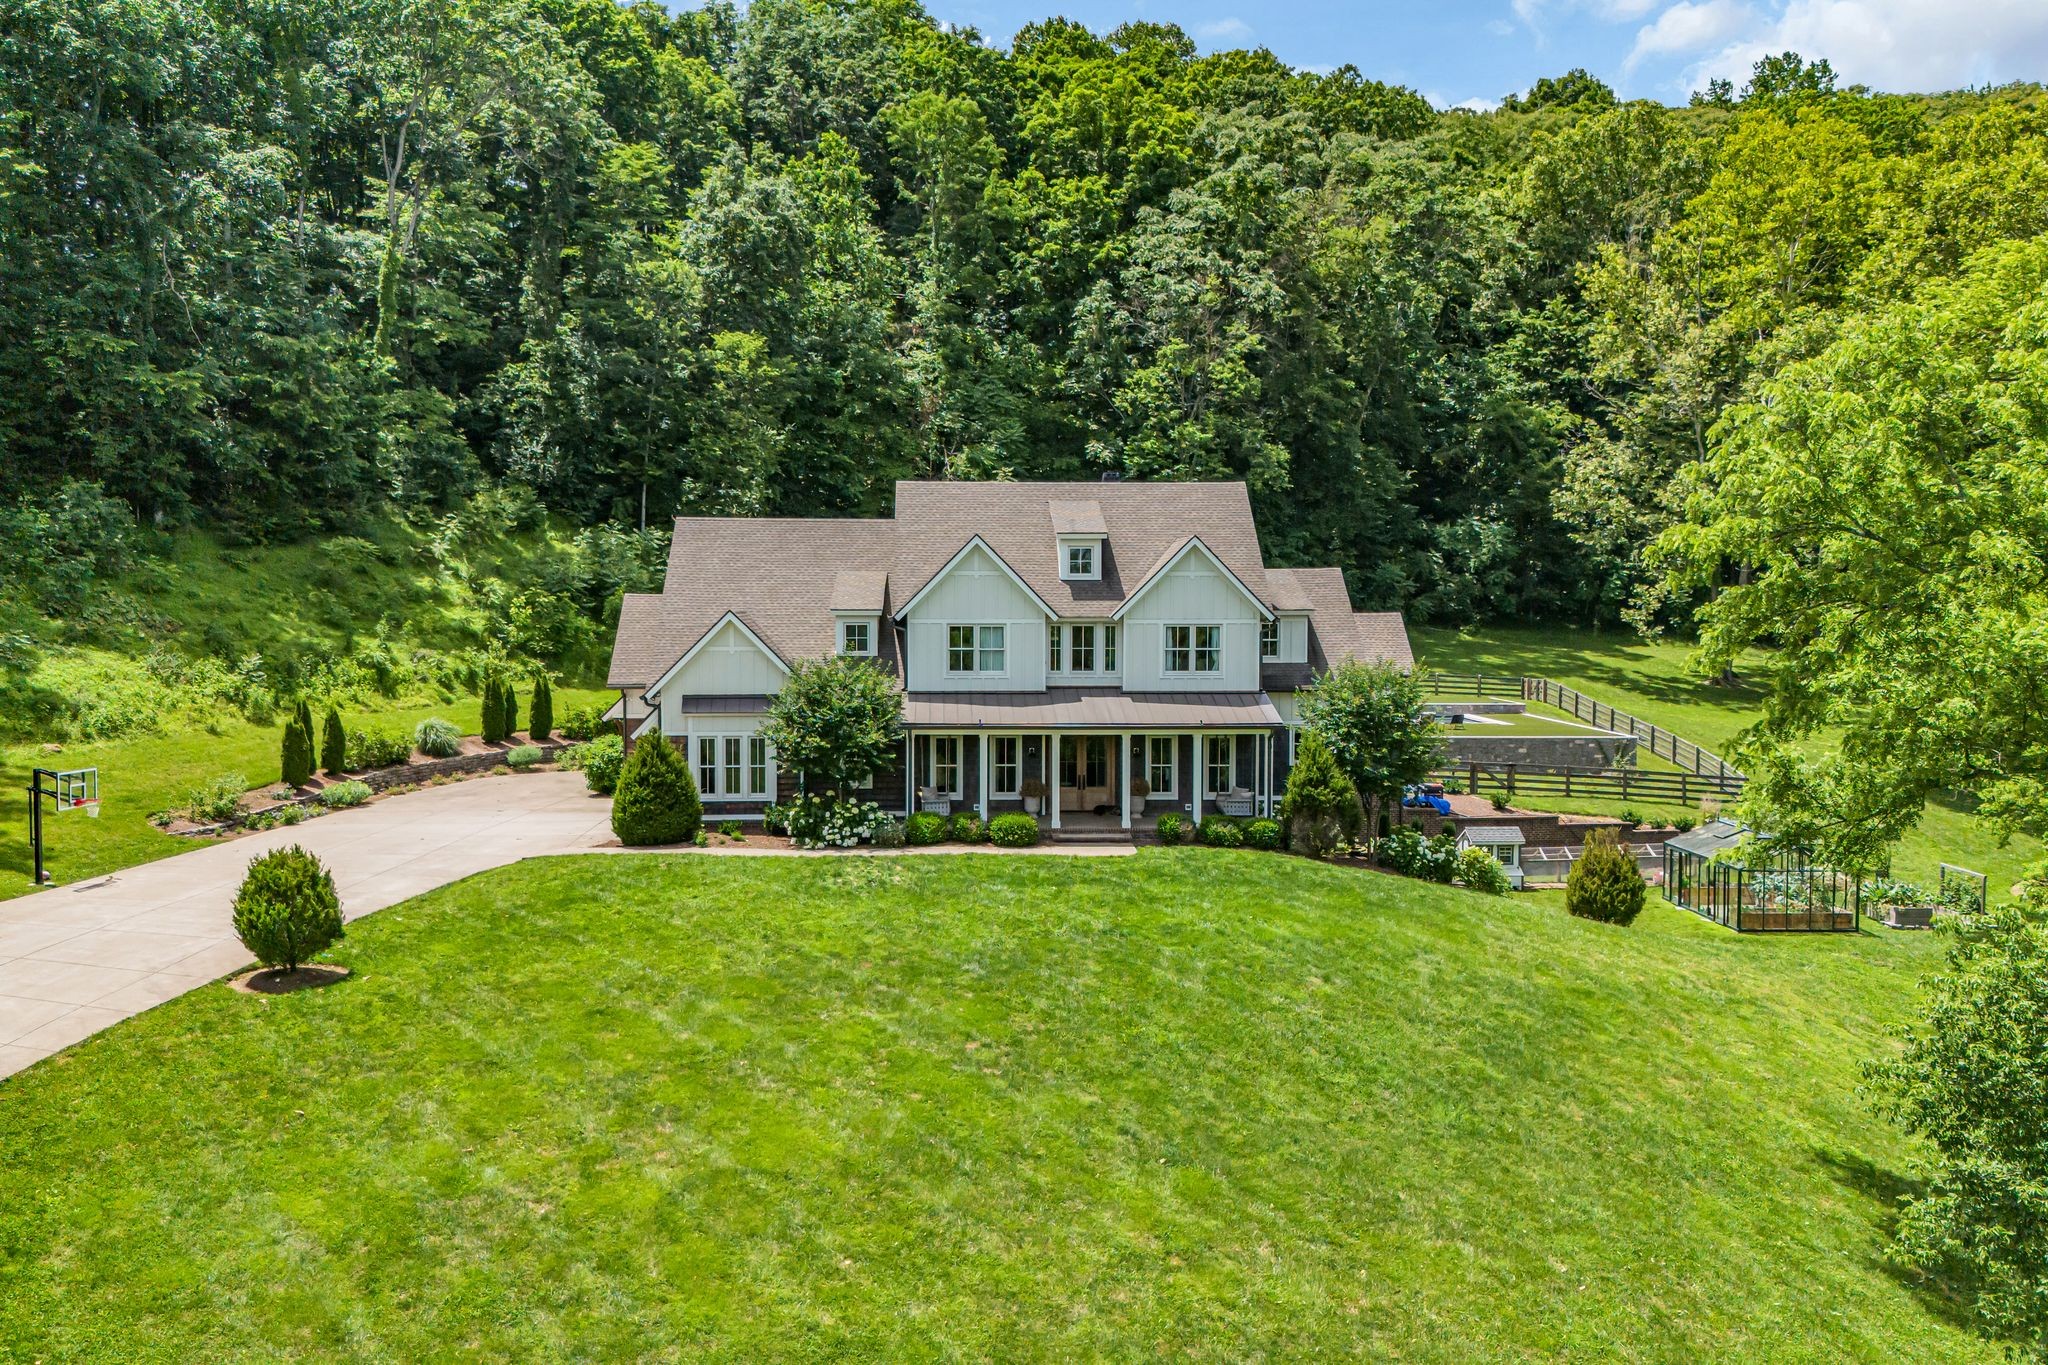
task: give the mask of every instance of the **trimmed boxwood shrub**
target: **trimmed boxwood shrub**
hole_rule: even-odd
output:
[[[507,766],[516,771],[524,771],[537,765],[542,761],[543,751],[537,745],[527,744],[514,747],[505,754]]]
[[[347,737],[338,708],[331,707],[326,714],[320,752],[320,767],[330,775],[338,775],[345,770],[347,761]]]
[[[1177,845],[1186,837],[1187,823],[1186,818],[1176,812],[1165,812],[1158,817],[1155,827],[1156,836],[1163,845]]]
[[[233,924],[240,942],[267,968],[294,969],[344,936],[341,908],[331,875],[315,856],[295,844],[253,859],[234,901]]]
[[[931,812],[919,812],[909,817],[905,824],[905,835],[906,843],[913,846],[925,846],[937,844],[945,839],[947,831],[946,818]]]
[[[1245,845],[1251,848],[1268,851],[1277,851],[1283,846],[1282,831],[1276,820],[1261,818],[1250,821],[1243,826],[1242,832]]]
[[[333,784],[323,788],[318,797],[321,804],[330,809],[343,809],[360,805],[369,800],[373,792],[367,783],[352,780]]]
[[[1199,837],[1202,843],[1210,847],[1225,848],[1240,848],[1244,842],[1244,834],[1238,822],[1229,817],[1217,814],[1203,816],[1199,828]]]
[[[1036,845],[1040,838],[1040,829],[1037,821],[1033,816],[1020,812],[1009,812],[994,816],[988,823],[987,832],[989,840],[998,847],[1018,848]]]
[[[682,843],[692,840],[700,833],[702,812],[699,794],[686,761],[666,739],[656,736],[635,745],[627,756],[620,771],[612,812],[612,828],[623,844],[636,847]]]
[[[413,747],[430,758],[452,758],[462,752],[462,731],[456,729],[452,722],[443,720],[438,716],[430,716],[413,729],[412,736]]]
[[[346,763],[347,769],[358,771],[392,766],[406,762],[412,751],[412,739],[402,736],[390,736],[359,730],[349,732]]]
[[[986,834],[983,823],[975,813],[963,811],[953,814],[948,822],[947,837],[954,841],[966,843],[979,843],[984,841]]]
[[[1643,909],[1648,889],[1634,858],[1622,849],[1611,829],[1597,829],[1588,834],[1579,858],[1573,864],[1566,881],[1566,909],[1575,916],[1623,926],[1630,925]]]

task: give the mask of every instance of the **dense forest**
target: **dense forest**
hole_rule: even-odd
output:
[[[103,526],[197,527],[250,543],[348,531],[368,517],[436,518],[492,487],[527,492],[571,525],[659,526],[671,513],[881,513],[897,477],[1247,479],[1277,562],[1341,562],[1359,602],[1433,619],[1672,619],[1642,549],[1669,521],[1725,410],[1988,245],[2048,231],[2048,116],[2037,85],[1922,98],[1840,89],[1826,63],[1773,58],[1740,90],[1716,84],[1684,108],[1624,102],[1582,71],[1544,82],[1491,115],[1436,111],[1409,89],[1292,70],[1262,51],[1201,56],[1177,27],[1136,23],[1101,36],[1062,19],[1031,25],[1002,46],[934,22],[911,0],[758,0],[678,12],[605,0],[367,0],[232,6],[208,0],[15,0],[0,17],[0,483],[16,556],[89,558]]]

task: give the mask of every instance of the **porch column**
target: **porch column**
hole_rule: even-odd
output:
[[[914,735],[906,729],[905,740],[905,820],[916,811],[916,789],[914,755]]]
[[[1048,795],[1050,803],[1050,827],[1055,830],[1061,828],[1059,773],[1058,737],[1053,734],[1047,734]]]
[[[1192,776],[1193,780],[1192,823],[1198,827],[1202,817],[1202,808],[1205,794],[1206,770],[1205,736],[1199,730],[1190,735],[1193,754]]]
[[[989,737],[984,730],[978,736],[979,815],[985,823],[989,815],[990,789],[990,775],[989,764],[991,747]]]
[[[1116,771],[1122,780],[1121,805],[1121,828],[1128,830],[1132,827],[1131,790],[1133,772],[1131,766],[1132,735],[1126,731],[1120,736],[1121,756]]]

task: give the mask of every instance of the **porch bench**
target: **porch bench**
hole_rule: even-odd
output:
[[[1249,818],[1255,813],[1255,795],[1248,789],[1238,788],[1226,793],[1218,793],[1215,797],[1216,806],[1222,814],[1237,818]]]

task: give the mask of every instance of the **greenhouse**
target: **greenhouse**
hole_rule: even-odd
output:
[[[1734,821],[1716,820],[1667,841],[1664,851],[1664,896],[1674,904],[1741,932],[1856,932],[1861,884],[1857,879],[1813,863],[1805,851],[1754,833]]]

